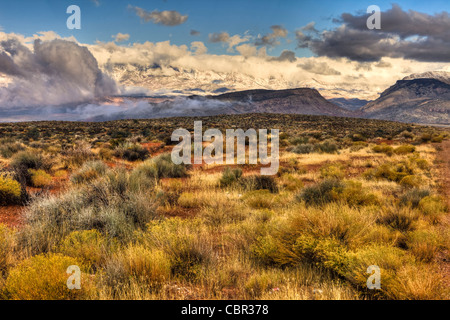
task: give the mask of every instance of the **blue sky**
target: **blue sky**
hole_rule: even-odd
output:
[[[203,41],[208,47],[210,53],[226,54],[226,47],[219,43],[208,43],[208,34],[215,32],[227,32],[231,35],[248,33],[253,36],[264,35],[270,32],[270,25],[281,25],[289,31],[288,39],[281,39],[281,45],[270,49],[268,53],[275,56],[287,49],[294,51],[298,57],[312,55],[308,49],[296,49],[295,34],[296,30],[312,21],[316,21],[316,28],[320,30],[336,28],[336,24],[331,21],[345,12],[353,14],[364,11],[369,5],[376,4],[384,11],[390,8],[393,2],[377,0],[364,1],[346,0],[341,1],[295,0],[230,0],[226,1],[210,0],[158,0],[150,1],[128,0],[98,0],[98,5],[92,0],[49,0],[43,1],[24,0],[8,2],[4,1],[0,4],[0,25],[5,33],[12,32],[30,36],[40,31],[54,31],[64,37],[73,35],[82,43],[91,44],[98,40],[103,42],[112,41],[112,36],[120,32],[131,35],[128,42],[157,42],[170,40],[174,45],[189,44],[194,41]],[[129,5],[140,7],[148,11],[159,10],[175,10],[190,17],[181,25],[169,27],[152,23],[143,23],[136,13],[129,9]],[[405,10],[410,9],[425,13],[433,14],[450,10],[449,1],[394,1]],[[67,30],[66,25],[66,8],[72,4],[80,6],[82,13],[82,30]],[[192,29],[202,32],[199,36],[189,35]]]

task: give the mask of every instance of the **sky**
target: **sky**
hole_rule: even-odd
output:
[[[396,81],[413,74],[434,71],[450,71],[450,2],[437,0],[422,1],[404,0],[391,1],[377,0],[364,1],[298,0],[158,0],[150,1],[128,0],[57,0],[35,1],[30,0],[8,1],[1,0],[0,5],[0,121],[20,111],[35,112],[37,107],[62,106],[100,99],[106,96],[139,93],[148,95],[187,94],[195,90],[204,94],[260,88],[281,89],[303,87],[316,88],[325,98],[339,98],[373,100]],[[366,9],[371,5],[377,5],[381,11],[381,30],[369,30],[366,23],[369,16]],[[65,12],[70,5],[78,5],[81,11],[81,29],[68,29],[66,21],[72,15]]]
[[[364,12],[369,5],[376,4],[384,11],[390,8],[393,2],[403,8],[425,13],[432,14],[450,10],[450,3],[446,1],[377,1],[343,0],[339,1],[327,0],[323,1],[311,0],[231,0],[224,1],[216,0],[159,0],[149,1],[127,0],[85,0],[81,1],[69,0],[21,0],[17,1],[0,1],[0,24],[4,32],[12,32],[30,36],[40,31],[53,31],[64,37],[73,36],[82,43],[93,44],[97,41],[107,42],[112,40],[112,36],[121,33],[130,35],[129,40],[123,43],[143,42],[147,41],[156,42],[169,40],[176,45],[188,44],[194,41],[208,42],[210,33],[226,32],[231,35],[241,35],[248,34],[254,37],[263,36],[271,32],[270,26],[279,25],[287,29],[289,33],[279,46],[269,48],[271,55],[279,55],[284,50],[294,50],[299,57],[314,55],[310,50],[296,49],[295,34],[296,30],[314,21],[318,30],[329,30],[337,26],[332,20],[344,12],[353,13]],[[173,26],[143,22],[129,6],[139,7],[150,12],[154,10],[174,10],[188,17],[184,23]],[[72,4],[80,6],[82,17],[82,30],[68,30],[66,26],[66,8]],[[209,51],[215,54],[226,53],[226,47],[218,43],[208,45]],[[198,31],[200,35],[190,35],[192,30]]]

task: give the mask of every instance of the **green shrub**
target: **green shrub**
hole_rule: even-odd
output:
[[[293,153],[302,154],[308,154],[314,152],[315,148],[314,145],[310,144],[301,144],[296,146],[291,150]]]
[[[21,186],[18,182],[9,177],[5,175],[0,174],[0,206],[5,206],[10,205],[19,204],[21,200],[21,195],[22,191]]]

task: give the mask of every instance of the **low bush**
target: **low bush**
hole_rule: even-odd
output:
[[[374,146],[372,149],[373,152],[378,153],[383,153],[389,156],[393,155],[394,150],[393,147],[390,146],[384,143],[382,143],[382,144]]]
[[[158,178],[182,178],[188,176],[186,166],[183,164],[178,165],[173,163],[172,159],[170,154],[163,154],[151,160],[155,166]]]
[[[5,158],[11,158],[12,156],[20,151],[22,151],[26,148],[20,143],[14,142],[16,143],[6,143],[1,145],[0,148],[0,155]]]
[[[52,183],[52,176],[44,171],[45,170],[38,170],[30,169],[29,172],[31,175],[32,186],[38,188],[44,188],[50,186]]]
[[[87,265],[91,267],[98,268],[104,265],[107,258],[113,250],[115,245],[111,245],[105,237],[97,230],[87,230],[83,231],[75,231],[68,235],[57,247],[57,251],[66,256],[67,256],[79,259]]]
[[[250,175],[252,176],[247,176],[243,177],[240,179],[240,183],[244,188],[245,189],[249,191],[260,190],[268,190],[273,193],[277,193],[278,191],[278,186],[276,181],[274,177],[272,176],[254,175]]]
[[[441,217],[447,212],[447,207],[445,203],[445,200],[438,196],[426,196],[419,201],[418,207],[423,214],[430,218],[433,223],[435,223],[439,222]]]
[[[402,145],[393,150],[394,153],[398,155],[405,155],[410,153],[414,153],[416,150],[415,146],[411,145]]]
[[[428,197],[431,193],[432,192],[428,189],[421,189],[415,188],[411,190],[410,190],[403,194],[400,198],[400,204],[404,206],[411,206],[412,208],[416,208],[418,207],[420,202],[423,198]]]
[[[20,183],[13,179],[5,175],[0,174],[0,206],[4,206],[18,204],[20,203],[22,191]]]
[[[117,157],[123,159],[130,161],[136,161],[140,160],[141,161],[145,160],[150,156],[150,152],[145,148],[141,145],[137,143],[127,143],[120,145],[115,149],[113,154]]]
[[[84,163],[78,171],[71,175],[70,179],[73,183],[80,184],[90,182],[104,175],[108,169],[107,165],[101,161],[89,161]]]
[[[94,286],[86,274],[82,275],[82,283],[81,290],[69,290],[67,286],[68,275],[66,272],[69,266],[79,266],[83,272],[84,266],[76,259],[58,254],[51,254],[47,255],[38,255],[24,261],[14,268],[12,268],[6,282],[5,289],[7,297],[13,300],[64,300],[85,299],[91,297],[93,293]]]
[[[304,201],[306,205],[320,205],[331,202],[336,200],[336,193],[340,191],[337,190],[343,190],[344,185],[341,181],[334,179],[330,179],[322,182],[318,184],[308,187],[304,188],[302,192],[297,196],[298,199]]]
[[[242,200],[246,202],[251,208],[256,209],[266,209],[270,208],[273,204],[275,200],[274,195],[268,190],[258,190],[254,191],[251,191],[246,193],[242,198]]]
[[[51,163],[40,154],[27,151],[22,151],[13,156],[10,166],[16,174],[19,181],[23,181],[25,183],[30,186],[32,185],[32,176],[29,170],[31,169],[36,170],[42,170],[47,171],[51,169]]]
[[[344,174],[345,175],[343,171],[342,166],[338,165],[330,164],[325,166],[320,169],[321,177],[327,179],[340,179],[344,178]]]
[[[241,178],[242,174],[242,169],[234,169],[226,168],[223,172],[219,182],[220,187],[227,187],[233,184]]]

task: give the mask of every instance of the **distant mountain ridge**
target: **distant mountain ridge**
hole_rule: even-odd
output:
[[[421,78],[409,80],[401,80],[383,92],[378,99],[369,103],[361,109],[365,117],[377,119],[391,120],[405,122],[431,124],[450,124],[450,84],[431,78]]]

